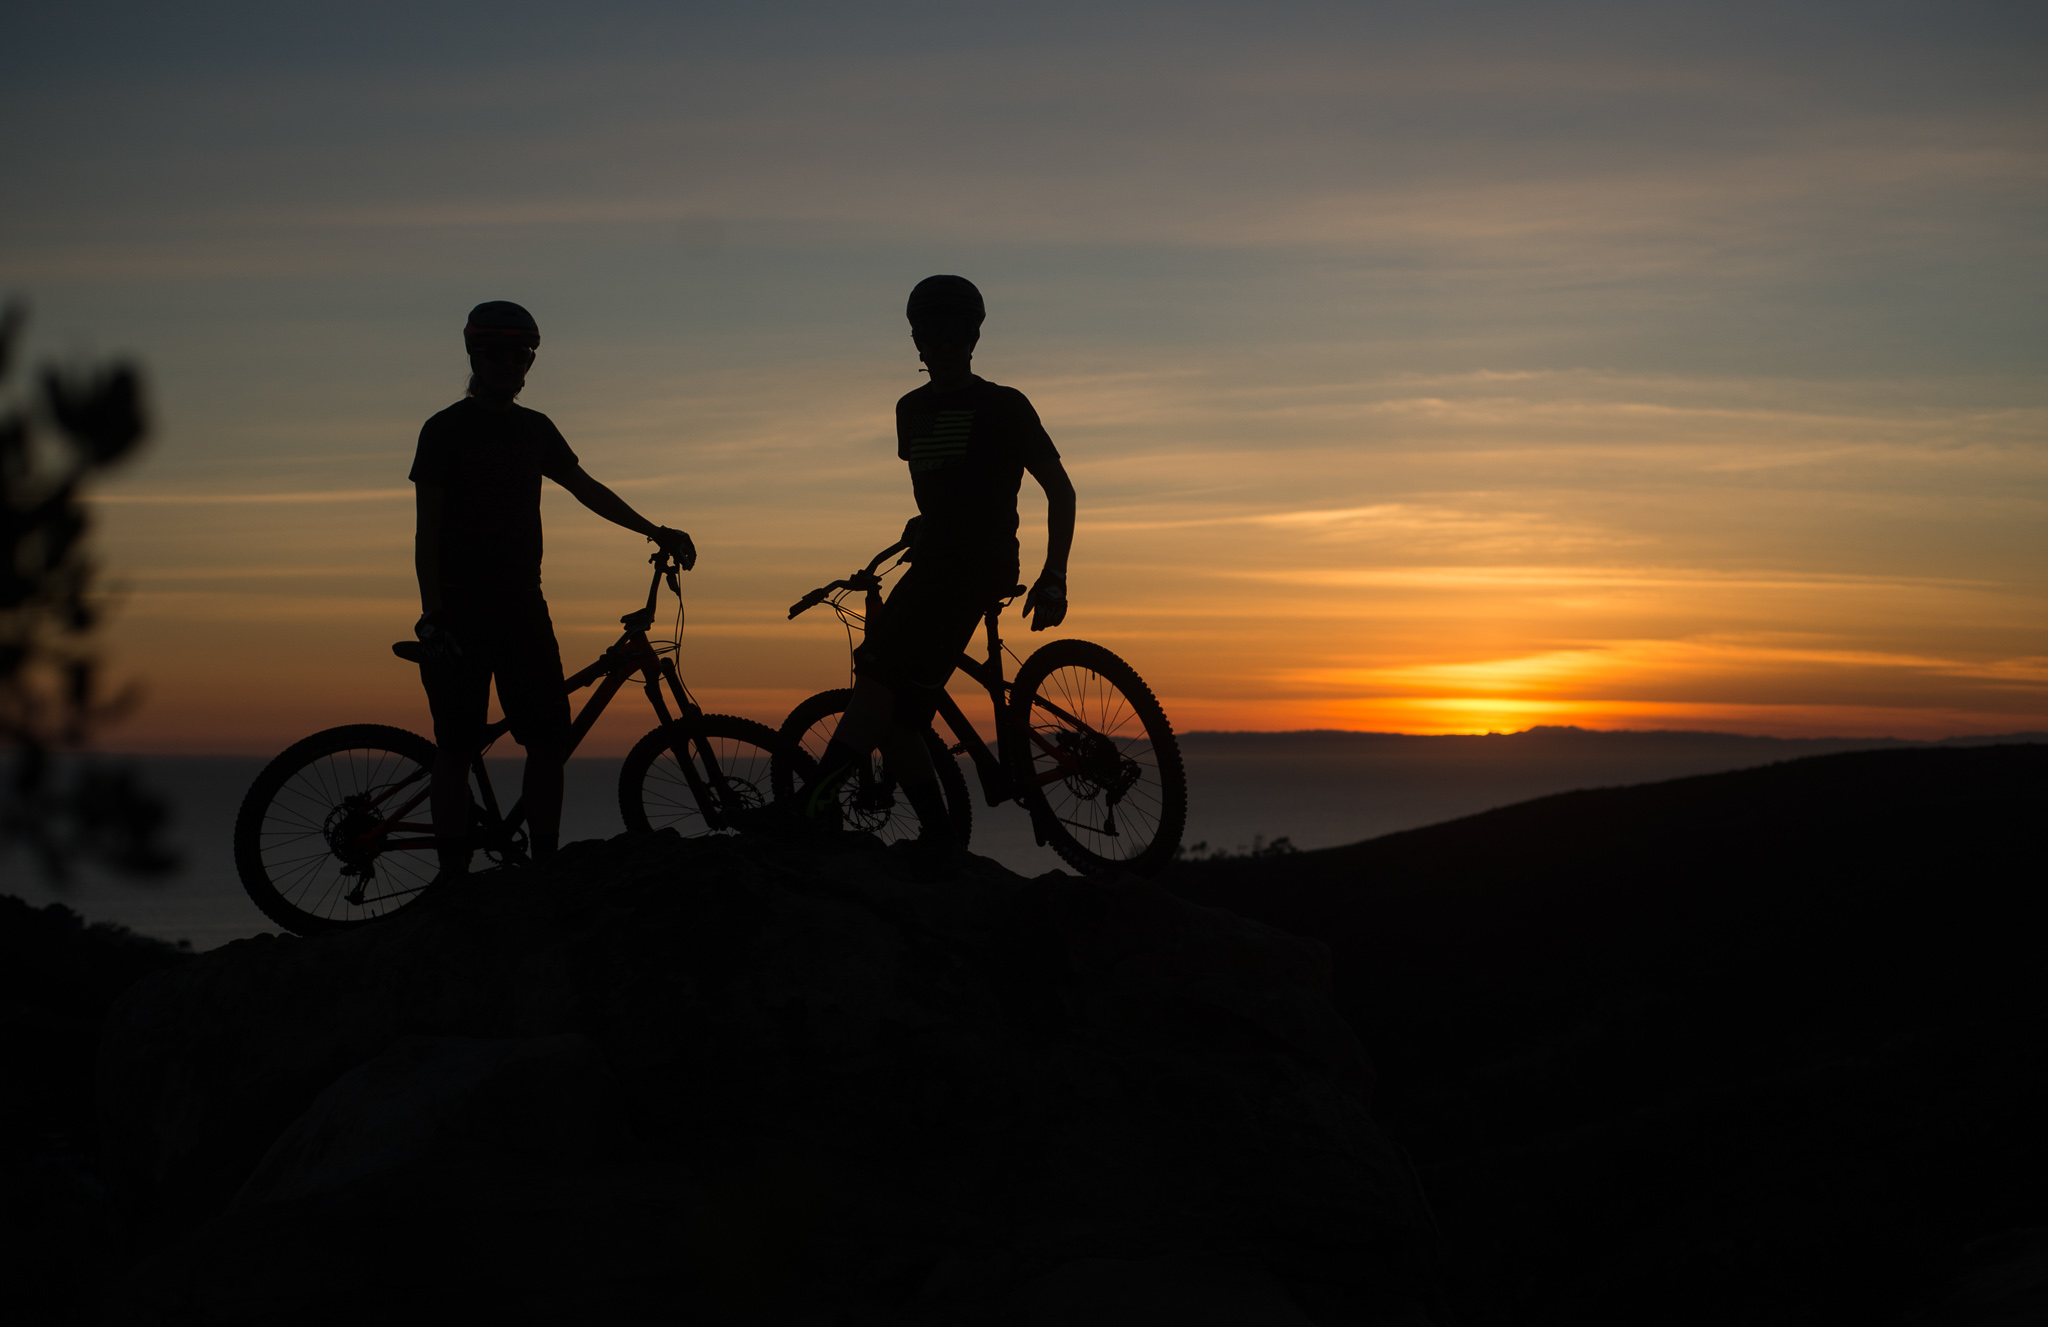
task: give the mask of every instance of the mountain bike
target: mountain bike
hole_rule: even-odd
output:
[[[301,935],[353,926],[385,916],[416,899],[438,872],[438,850],[429,795],[436,745],[411,731],[378,724],[355,724],[319,732],[286,749],[259,774],[242,803],[233,834],[237,869],[250,898],[275,923]],[[571,725],[571,753],[624,685],[639,680],[655,713],[656,725],[634,745],[623,764],[618,789],[620,811],[628,830],[671,828],[688,837],[730,830],[737,816],[766,804],[771,792],[775,730],[753,720],[702,712],[675,666],[684,621],[677,564],[666,552],[656,552],[646,605],[621,617],[623,633],[597,660],[565,680],[569,694],[597,686]],[[502,811],[484,756],[511,725],[502,719],[486,728],[470,759],[470,843],[498,865],[523,862],[528,856],[523,800]],[[649,639],[663,582],[678,599],[674,640]],[[415,664],[425,662],[419,641],[394,643],[392,653]]]
[[[929,725],[923,735],[940,779],[952,835],[963,844],[972,835],[972,800],[955,756],[968,756],[989,807],[1014,800],[1028,811],[1036,839],[1080,871],[1152,874],[1172,860],[1186,824],[1186,783],[1182,759],[1170,722],[1148,686],[1129,665],[1105,647],[1072,638],[1050,642],[1022,662],[1013,680],[1005,680],[998,615],[1026,589],[1020,585],[993,600],[984,615],[987,657],[981,661],[963,652],[956,667],[985,690],[993,707],[996,751],[990,749],[954,698],[942,691],[935,717],[944,719],[955,740],[949,744]],[[777,797],[789,797],[821,753],[853,693],[840,687],[800,702],[780,727],[772,771]],[[839,792],[842,823],[891,841],[922,829],[879,754],[873,754]],[[881,610],[882,563],[909,548],[902,541],[876,555],[863,569],[810,592],[788,610],[790,619],[827,602],[849,628],[864,627]],[[855,592],[866,594],[861,612],[849,604]]]

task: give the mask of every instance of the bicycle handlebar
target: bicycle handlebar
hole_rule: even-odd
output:
[[[788,617],[792,619],[823,601],[830,593],[846,586],[846,581],[840,580],[811,591],[789,609]]]
[[[909,541],[898,541],[874,556],[862,570],[855,573],[851,578],[836,580],[807,594],[789,609],[788,616],[791,620],[823,601],[834,592],[841,589],[879,589],[879,584],[875,580],[877,569],[884,560],[909,548]]]
[[[672,557],[665,550],[659,549],[648,558],[653,569],[645,606],[621,617],[621,623],[631,629],[646,631],[653,623],[660,586],[665,579],[670,589],[680,600],[679,560]]]

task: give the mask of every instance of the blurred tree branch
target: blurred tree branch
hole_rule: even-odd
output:
[[[66,879],[73,864],[90,859],[130,874],[160,874],[176,864],[160,842],[168,811],[123,768],[79,764],[61,779],[57,753],[78,750],[96,728],[133,705],[134,690],[103,697],[92,638],[103,611],[94,591],[97,568],[84,546],[90,518],[81,496],[86,485],[136,452],[147,433],[138,371],[119,363],[66,373],[45,369],[30,390],[13,389],[16,348],[25,319],[19,306],[0,313],[0,553],[0,746],[12,752],[0,791],[0,849],[18,846],[30,851],[53,879]]]

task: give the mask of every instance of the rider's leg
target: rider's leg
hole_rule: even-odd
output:
[[[892,722],[885,730],[877,744],[886,763],[900,784],[907,786],[913,782],[936,781],[937,777],[927,745],[921,733],[900,722]]]
[[[471,849],[468,833],[470,798],[466,760],[467,745],[445,742],[438,746],[433,768],[430,800],[441,876],[462,875],[468,872]]]
[[[925,734],[931,725],[939,688],[906,685],[900,689],[890,725],[881,739],[881,750],[903,796],[918,817],[921,840],[933,843],[950,839],[950,818]]]
[[[917,814],[923,833],[936,836],[950,819],[931,756],[922,734],[922,723],[914,728],[903,722],[895,689],[869,676],[857,676],[854,696],[819,761],[818,774],[805,789],[805,814],[818,815],[825,800],[835,797],[840,784],[856,773],[870,750],[878,747],[905,800]]]
[[[515,738],[526,750],[522,795],[530,851],[537,861],[553,856],[558,843],[563,799],[564,765],[572,743],[569,705],[559,650],[545,602],[535,593],[508,610],[497,678],[499,698]]]
[[[858,672],[851,699],[834,732],[831,743],[859,755],[864,755],[881,743],[891,724],[895,703],[895,689],[870,672]]]
[[[894,703],[893,689],[870,673],[857,673],[850,702],[817,762],[815,774],[800,793],[802,812],[807,817],[820,817],[835,802],[839,787],[855,774],[887,730]]]
[[[564,794],[565,755],[562,746],[549,742],[537,742],[527,746],[521,799],[526,810],[530,848],[535,860],[546,860],[554,854],[558,844]]]
[[[904,796],[927,829],[945,826],[948,817],[922,733],[955,663],[980,621],[989,596],[976,577],[945,563],[914,562],[886,601],[883,612],[870,622],[868,638],[855,653],[855,685],[848,707],[820,759],[816,776],[801,794],[804,815],[817,816],[836,803],[837,790],[878,745]]]
[[[460,658],[442,658],[422,665],[422,678],[433,719],[436,754],[431,776],[430,801],[441,877],[460,876],[468,872],[472,848],[470,819],[469,758],[475,750],[488,713],[490,678],[487,652],[479,640]]]
[[[877,746],[901,787],[929,781],[936,788],[936,774],[925,744],[918,732],[902,723],[898,716],[897,689],[869,674],[857,674],[851,700],[818,762],[815,785],[829,784],[834,789]]]

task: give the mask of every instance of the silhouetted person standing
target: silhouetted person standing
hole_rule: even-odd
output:
[[[943,798],[922,736],[958,659],[989,607],[1016,585],[1020,568],[1018,494],[1026,471],[1043,487],[1049,507],[1046,561],[1023,605],[1034,632],[1061,624],[1067,611],[1066,570],[1075,526],[1076,496],[1056,449],[1025,394],[974,375],[971,365],[986,310],[979,290],[963,277],[942,274],[916,285],[906,305],[912,337],[930,380],[897,402],[898,456],[907,462],[919,514],[905,531],[912,543],[909,568],[888,597],[856,655],[853,697],[802,798],[803,815],[815,819],[832,815],[838,788],[878,744],[931,841],[931,827],[947,823]]]
[[[423,612],[415,629],[428,657],[422,667],[438,748],[431,795],[443,878],[468,870],[468,761],[486,724],[492,679],[514,737],[526,750],[523,796],[533,855],[544,859],[556,850],[571,722],[560,653],[542,590],[541,478],[553,479],[594,513],[659,543],[687,569],[696,557],[687,533],[652,524],[586,472],[548,416],[516,404],[540,341],[536,322],[522,306],[499,300],[475,306],[463,331],[472,371],[466,398],[426,421],[409,478],[417,488],[415,559]]]

